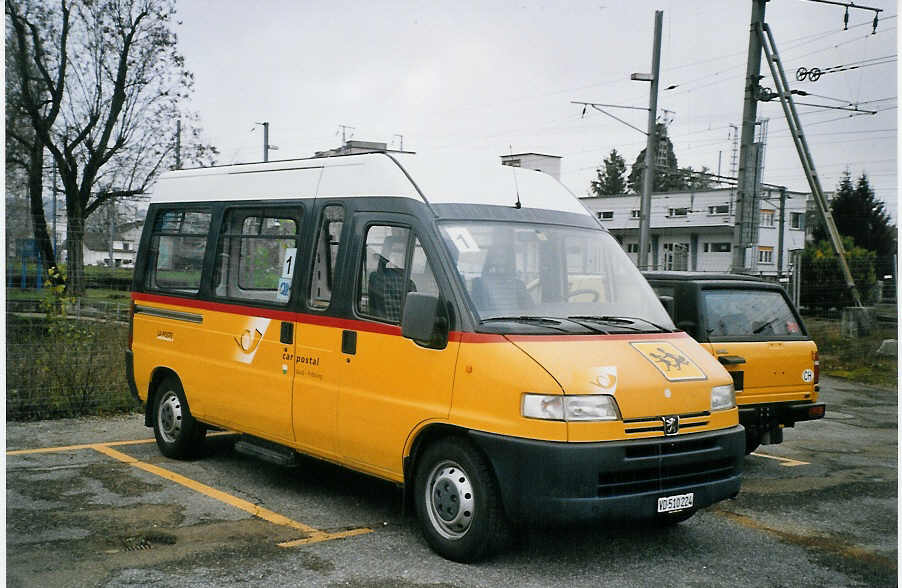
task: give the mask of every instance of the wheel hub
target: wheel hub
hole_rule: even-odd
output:
[[[448,538],[458,538],[466,534],[472,522],[475,504],[473,490],[469,477],[465,471],[456,464],[451,462],[443,462],[434,469],[430,478],[428,502],[430,516],[437,531]]]
[[[181,431],[182,417],[181,403],[174,392],[168,391],[165,395],[158,408],[158,418],[160,433],[164,440],[168,443],[172,443],[176,441]]]

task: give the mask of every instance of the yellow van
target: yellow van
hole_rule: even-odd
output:
[[[474,561],[500,548],[513,525],[586,524],[605,519],[644,519],[666,524],[686,519],[698,509],[739,493],[744,441],[730,375],[687,334],[677,331],[655,294],[612,237],[565,187],[547,174],[497,165],[464,165],[448,160],[430,163],[410,154],[371,153],[177,171],[164,174],[155,187],[136,263],[127,368],[133,390],[146,405],[146,425],[153,427],[161,453],[173,458],[188,456],[210,426],[238,431],[263,454],[300,452],[400,484],[414,504],[427,542],[439,554],[458,561]]]
[[[643,274],[658,294],[671,300],[669,311],[676,325],[690,334],[727,368],[734,381],[741,423],[746,430],[746,452],[751,453],[761,444],[782,443],[784,427],[794,427],[796,422],[821,419],[825,413],[825,403],[818,402],[819,382],[819,358],[816,344],[808,334],[801,317],[781,286],[755,277],[734,274],[687,272],[650,271]]]

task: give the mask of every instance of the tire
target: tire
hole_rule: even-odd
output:
[[[746,435],[745,454],[748,455],[755,451],[760,446],[761,436],[761,431],[757,429],[753,429],[746,427]]]
[[[480,560],[493,554],[507,543],[510,536],[509,525],[503,511],[497,482],[487,461],[468,440],[457,437],[448,437],[429,445],[418,460],[414,485],[416,511],[426,541],[435,552],[450,560],[466,563]]]
[[[182,459],[192,456],[201,445],[206,433],[206,428],[192,417],[180,381],[175,376],[169,376],[160,383],[154,396],[153,426],[157,445],[163,455],[176,459]]]

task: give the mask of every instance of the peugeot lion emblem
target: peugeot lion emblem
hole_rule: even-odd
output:
[[[666,416],[662,418],[664,430],[665,435],[674,435],[678,433],[679,429],[679,416]]]

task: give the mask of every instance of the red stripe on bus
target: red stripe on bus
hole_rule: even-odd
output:
[[[355,319],[349,319],[303,313],[192,299],[173,296],[132,292],[132,300],[227,313],[236,314],[350,330],[397,336],[401,336],[401,326]],[[569,335],[507,335],[456,331],[449,333],[449,341],[464,343],[498,343],[508,341],[526,341],[530,342],[636,340],[675,339],[689,337],[685,332],[671,333],[656,333]]]

